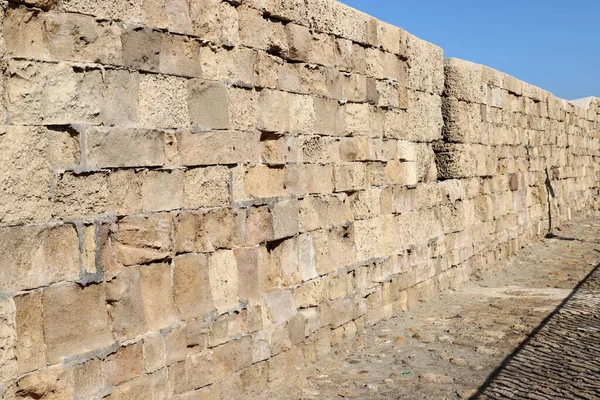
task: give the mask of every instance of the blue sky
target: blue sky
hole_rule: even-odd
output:
[[[401,27],[421,38],[436,44],[444,49],[446,58],[456,57],[487,65],[545,89],[566,100],[592,96],[600,97],[600,0],[501,0],[342,0],[340,1],[385,21]]]

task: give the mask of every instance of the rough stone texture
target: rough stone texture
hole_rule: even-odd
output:
[[[279,385],[300,366],[316,360],[363,329],[467,280],[471,274],[515,253],[525,243],[546,230],[549,208],[556,227],[579,213],[597,210],[600,196],[599,100],[591,98],[572,104],[490,68],[458,60],[443,60],[442,49],[332,0],[109,0],[22,0],[1,7],[3,84],[0,120],[0,392],[18,398],[197,399],[259,397],[267,387]],[[547,202],[547,179],[556,195]]]

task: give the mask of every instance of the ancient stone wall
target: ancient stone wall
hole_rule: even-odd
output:
[[[556,225],[574,213],[597,210],[600,175],[600,101],[590,100],[580,108],[492,69],[457,60],[444,61],[442,49],[332,0],[110,0],[23,0],[2,6],[3,99],[0,116],[0,390],[5,398],[86,399],[241,398],[259,394],[263,388],[281,383],[295,369],[329,352],[332,345],[352,337],[359,329],[390,317],[446,288],[459,285],[474,272],[514,253],[533,236],[545,233],[548,216],[545,167],[557,198],[550,203]]]

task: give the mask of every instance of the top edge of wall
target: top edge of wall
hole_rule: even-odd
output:
[[[560,102],[565,108],[572,107],[587,110],[594,106],[600,107],[600,98],[592,96],[580,99],[572,100],[563,99],[557,96],[545,89],[541,88],[503,72],[483,64],[479,64],[474,62],[453,57],[444,60],[445,67],[452,75],[452,70],[461,71],[462,75],[469,75],[470,83],[475,83],[474,78],[489,85],[507,90],[512,93],[529,97],[537,101],[547,101],[550,99]],[[453,77],[447,75],[447,79],[453,80]]]

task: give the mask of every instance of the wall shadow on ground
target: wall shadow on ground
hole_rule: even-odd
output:
[[[600,398],[600,263],[574,288],[568,297],[550,314],[541,323],[502,363],[488,378],[471,399],[504,399],[508,398],[521,399],[596,399]],[[583,240],[575,238],[554,237],[560,240]]]

